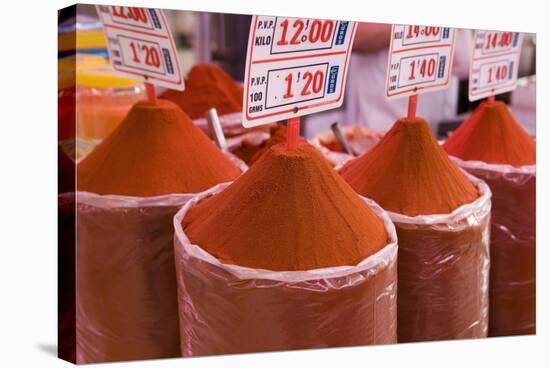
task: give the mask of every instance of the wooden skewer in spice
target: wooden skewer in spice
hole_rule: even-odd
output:
[[[227,144],[221,123],[218,116],[217,112],[215,108],[211,108],[206,112],[205,116],[209,129],[211,135],[219,148],[223,151],[227,151]]]
[[[354,154],[350,147],[348,142],[343,133],[339,123],[338,122],[334,122],[331,126],[331,131],[332,129],[335,138],[338,143],[342,148],[344,152],[350,155],[354,155]]]

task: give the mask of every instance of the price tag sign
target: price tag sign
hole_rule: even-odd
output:
[[[351,49],[356,27],[354,22],[285,17],[255,16],[252,19],[246,65],[243,104],[243,127],[251,127],[322,111],[339,107],[343,102],[345,84]]]
[[[469,100],[472,101],[498,94],[514,90],[516,86],[522,40],[522,34],[517,32],[480,31],[476,31],[475,36],[475,40],[470,67],[469,88]]]
[[[146,82],[165,87],[180,90],[184,90],[184,82],[175,45],[164,14],[161,10],[157,9],[117,6],[95,5],[103,26],[105,35],[108,42],[108,51],[110,60],[113,67],[119,73],[129,77],[140,79]]]
[[[386,88],[386,98],[391,99],[447,88],[449,84],[451,72],[455,37],[454,29],[446,27],[440,27],[409,25],[393,25],[391,38],[387,71]]]

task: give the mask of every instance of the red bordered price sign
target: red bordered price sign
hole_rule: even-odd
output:
[[[108,52],[112,66],[119,73],[157,85],[179,90],[184,90],[184,82],[175,45],[164,14],[161,10],[157,9],[116,6],[96,5],[108,44]]]
[[[390,99],[400,97],[447,88],[449,84],[451,72],[455,37],[454,29],[447,27],[441,27],[410,25],[393,25],[387,70],[386,91],[386,98]]]
[[[255,16],[252,19],[246,65],[243,105],[243,126],[251,127],[322,111],[339,107],[343,104],[344,89],[352,44],[356,29],[355,22],[299,18]]]
[[[522,34],[517,32],[483,31],[476,31],[475,36],[475,40],[470,67],[469,92],[469,97],[470,101],[481,99],[490,96],[514,90],[516,86],[522,40]]]

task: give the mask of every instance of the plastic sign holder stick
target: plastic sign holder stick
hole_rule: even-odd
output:
[[[496,102],[495,101],[495,95],[491,95],[487,97],[487,101],[490,103]]]
[[[156,105],[158,101],[157,99],[155,86],[153,84],[149,83],[145,83],[146,90],[148,99],[151,103]]]
[[[289,150],[295,148],[299,145],[300,137],[300,117],[295,117],[293,118],[289,118],[287,121],[287,149]]]
[[[417,103],[418,99],[418,95],[414,94],[415,95],[410,95],[408,99],[408,111],[407,118],[410,120],[412,120],[416,118]]]

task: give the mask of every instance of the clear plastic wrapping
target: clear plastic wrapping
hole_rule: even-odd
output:
[[[327,159],[332,166],[337,167],[341,167],[342,164],[355,157],[346,153],[332,151],[322,145],[319,138],[316,137],[308,141],[309,143],[319,150],[323,156]]]
[[[489,297],[489,336],[501,336],[531,334],[536,333],[536,165],[517,167],[506,165],[489,164],[477,161],[465,161],[452,157],[455,162],[465,170],[486,182],[491,189],[492,195],[491,244],[490,242],[491,262]]]
[[[488,329],[488,292],[490,261],[489,248],[491,205],[491,191],[483,181],[465,173],[468,177],[479,189],[480,197],[473,202],[459,207],[449,214],[424,215],[411,217],[387,211],[395,226],[399,243],[398,268],[398,283],[399,287],[397,312],[398,320],[398,342],[427,341],[486,337]],[[348,161],[344,161],[335,169],[339,171]]]
[[[427,215],[411,217],[389,212],[391,218],[395,224],[399,241],[398,274],[399,291],[398,296],[398,342],[427,341],[486,337],[488,325],[488,291],[490,260],[489,251],[489,240],[491,204],[491,192],[485,183],[470,176],[482,195],[474,202],[464,205],[447,215]]]
[[[364,199],[383,220],[391,239],[390,243],[380,251],[356,265],[303,271],[278,272],[226,264],[220,262],[197,245],[191,244],[182,229],[181,222],[188,210],[199,201],[224,189],[227,184],[222,184],[190,200],[174,217],[175,236],[174,241],[178,290],[181,348],[182,356],[192,356],[348,346],[392,343],[396,342],[397,241],[395,229],[388,215],[372,201]]]
[[[176,357],[180,356],[177,295],[173,250],[173,216],[184,204],[196,194],[176,194],[151,197],[135,197],[77,192],[76,317],[76,353],[77,363],[87,363]],[[246,165],[232,157],[240,166],[242,170],[246,170]]]

